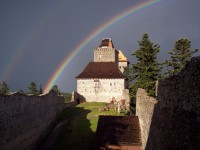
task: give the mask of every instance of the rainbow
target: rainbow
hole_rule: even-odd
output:
[[[67,67],[69,63],[76,55],[82,49],[94,38],[108,28],[117,22],[126,17],[127,17],[133,13],[150,6],[159,2],[164,1],[162,0],[147,0],[131,7],[112,18],[108,21],[103,24],[95,30],[84,39],[81,41],[79,45],[75,47],[75,48],[63,61],[56,70],[47,83],[44,89],[45,92],[48,92],[53,86],[58,79],[61,74],[66,67]]]
[[[31,47],[32,42],[38,35],[46,26],[46,25],[51,18],[54,14],[60,12],[58,11],[63,9],[60,9],[64,6],[62,1],[60,2],[58,2],[53,9],[50,9],[46,14],[42,16],[40,20],[34,24],[33,23],[34,28],[31,28],[30,31],[27,36],[21,43],[22,43],[17,49],[13,54],[11,58],[7,60],[6,66],[4,68],[6,69],[2,71],[2,74],[0,71],[0,82],[1,80],[6,81],[8,81],[10,77],[13,73],[13,71],[17,68],[15,68],[16,66],[20,61],[24,55],[27,50]]]

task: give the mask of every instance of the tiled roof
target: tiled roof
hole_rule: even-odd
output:
[[[97,126],[96,137],[96,141],[98,146],[104,146],[109,144],[114,145],[141,145],[141,137],[140,133],[139,120],[137,116],[99,116],[98,127]]]
[[[124,78],[124,79],[126,78],[121,72],[118,67],[117,63],[113,62],[89,62],[89,63],[80,75],[79,75],[75,78],[109,78],[107,79],[112,78]]]
[[[118,61],[121,62],[119,61],[124,62],[128,62],[128,60],[124,55],[121,50],[117,51],[119,52],[118,55]]]

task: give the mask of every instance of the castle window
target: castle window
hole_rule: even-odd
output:
[[[112,86],[112,83],[110,83],[110,86]]]
[[[95,88],[97,88],[98,84],[96,82],[95,84]]]
[[[101,55],[100,53],[98,59],[101,59]]]
[[[94,82],[99,82],[99,79],[95,79]]]

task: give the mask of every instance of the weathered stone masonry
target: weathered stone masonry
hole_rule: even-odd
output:
[[[194,57],[188,64],[183,71],[166,79],[159,81],[157,93],[157,100],[151,97],[147,96],[144,90],[139,90],[137,93],[137,110],[136,114],[138,115],[140,123],[143,148],[149,150],[165,150],[174,149],[195,150],[200,149],[200,143],[199,145],[200,137],[200,57]]]
[[[36,149],[37,147],[48,133],[53,126],[56,120],[59,115],[67,106],[73,104],[71,103],[65,105],[63,96],[58,96],[55,92],[51,91],[49,94],[42,96],[28,96],[17,93],[12,95],[0,95],[0,149],[7,150],[11,150],[15,149],[19,150],[26,149]]]
[[[138,116],[139,117],[141,133],[142,139],[142,143],[144,149],[145,147],[148,139],[150,127],[151,122],[155,104],[157,103],[157,100],[155,98],[148,96],[145,90],[143,89],[138,89],[136,97],[137,101],[136,102],[136,116]]]

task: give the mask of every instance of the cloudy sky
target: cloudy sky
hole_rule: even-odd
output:
[[[0,81],[7,81],[11,91],[17,91],[21,89],[27,91],[29,84],[33,81],[45,87],[54,73],[61,64],[75,49],[85,39],[104,24],[132,7],[150,0],[128,0],[124,1],[120,0],[42,0],[0,0]],[[108,37],[112,39],[116,49],[122,50],[132,64],[136,60],[131,54],[133,51],[138,49],[138,40],[140,40],[144,32],[148,33],[152,42],[160,45],[161,49],[158,57],[159,61],[169,58],[167,51],[172,49],[175,41],[180,38],[188,38],[192,43],[192,48],[196,48],[200,49],[200,0],[163,0],[138,10],[121,19],[107,28],[90,40],[71,60],[60,75],[55,82],[63,92],[70,92],[76,89],[76,81],[75,77],[82,71],[89,61],[93,61],[93,51],[100,43],[103,38]],[[196,55],[200,55],[199,51]]]

